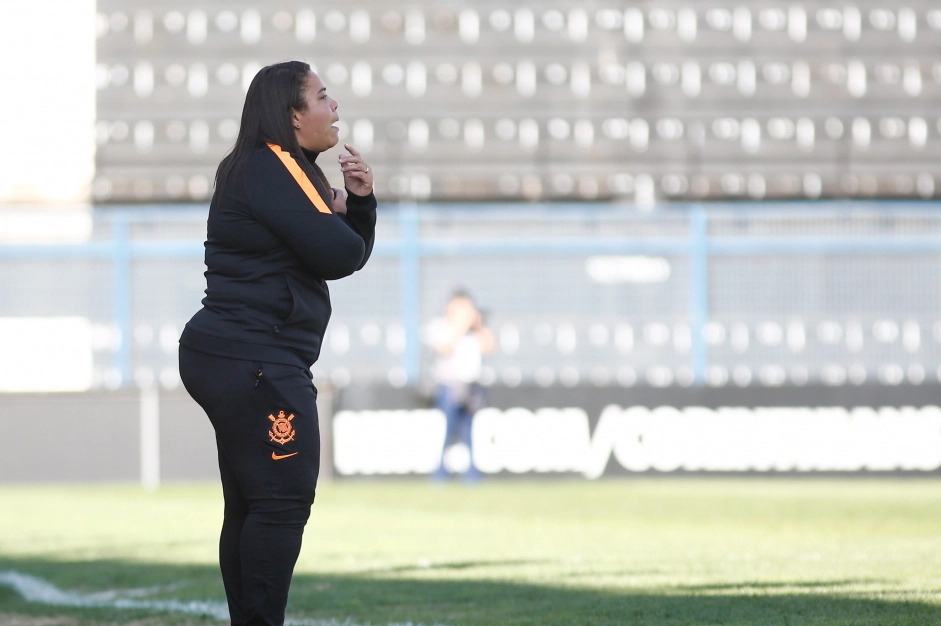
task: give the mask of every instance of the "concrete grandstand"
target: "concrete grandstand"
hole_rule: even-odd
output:
[[[931,1],[915,0],[902,7],[886,0],[745,3],[728,1],[635,3],[612,0],[585,2],[412,2],[407,4],[286,1],[267,5],[239,0],[157,5],[139,0],[100,0],[97,10],[97,170],[93,198],[98,202],[204,201],[210,192],[214,168],[235,138],[244,90],[259,66],[294,57],[314,64],[340,105],[344,137],[366,152],[379,177],[377,190],[384,199],[446,201],[541,200],[623,200],[648,205],[660,200],[867,198],[936,198],[941,130],[933,103],[941,92],[941,66],[935,53],[941,36],[941,10]]]

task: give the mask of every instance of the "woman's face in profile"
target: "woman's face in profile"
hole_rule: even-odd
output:
[[[338,103],[326,94],[326,88],[318,75],[311,71],[308,75],[305,91],[306,110],[302,111],[293,110],[294,129],[299,143],[302,148],[317,152],[324,152],[337,144],[339,139],[339,129],[334,125],[339,119],[337,112]]]

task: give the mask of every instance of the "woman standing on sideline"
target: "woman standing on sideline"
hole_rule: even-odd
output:
[[[283,625],[290,583],[314,496],[320,465],[319,425],[310,368],[317,359],[331,309],[326,281],[346,277],[364,266],[373,247],[376,212],[372,173],[357,151],[346,144],[347,153],[339,157],[346,190],[331,189],[315,158],[338,143],[337,104],[307,63],[292,61],[264,67],[248,88],[236,144],[218,167],[208,220],[205,258],[207,287],[201,308],[187,324],[180,340],[180,374],[187,390],[206,412],[215,430],[225,507],[219,550],[220,567],[233,626]]]

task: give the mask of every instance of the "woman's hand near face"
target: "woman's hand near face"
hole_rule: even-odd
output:
[[[350,154],[340,154],[339,159],[340,166],[344,177],[344,183],[347,190],[352,193],[358,196],[368,196],[373,190],[373,174],[369,166],[364,162],[360,153],[347,143],[343,145]]]

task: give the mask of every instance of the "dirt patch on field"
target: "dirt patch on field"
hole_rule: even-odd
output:
[[[7,626],[73,626],[79,623],[75,619],[67,617],[41,617],[11,614],[0,613],[0,624]]]
[[[152,617],[148,619],[142,619],[131,622],[120,622],[120,625],[115,621],[114,626],[166,626],[168,618]],[[219,622],[209,619],[200,619],[196,618],[191,621],[177,621],[181,618],[177,618],[172,622],[174,626],[212,626],[215,624],[221,624],[224,622]],[[112,626],[112,622],[108,622],[107,626]]]
[[[103,621],[85,620],[80,622],[75,618],[62,616],[54,617],[42,617],[4,613],[0,613],[0,625],[5,626],[166,626],[169,622],[176,626],[211,626],[217,622],[206,619],[195,619],[191,621],[179,621],[180,617],[170,620],[165,617],[161,618],[149,618],[130,621]]]
[[[150,618],[128,622],[120,622],[120,626],[164,626],[168,623],[167,618]],[[223,623],[208,619],[195,619],[192,621],[177,621],[181,618],[177,618],[171,623],[175,626],[210,626]],[[113,626],[110,622],[106,626]],[[113,625],[118,626],[118,622]]]

